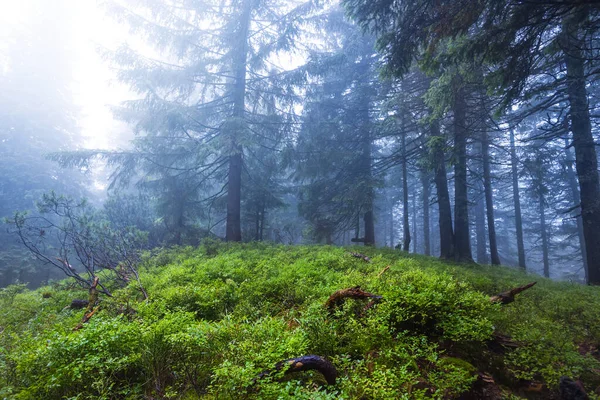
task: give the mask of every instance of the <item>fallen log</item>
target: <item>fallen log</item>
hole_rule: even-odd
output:
[[[301,357],[284,360],[277,363],[273,369],[266,370],[262,372],[253,380],[252,385],[253,387],[257,382],[257,381],[281,371],[284,371],[284,376],[292,373],[313,370],[315,370],[321,373],[329,385],[335,385],[338,373],[334,365],[328,360],[323,357],[315,355],[307,355]]]
[[[520,293],[534,286],[538,282],[533,282],[523,286],[512,289],[501,293],[491,297],[490,301],[494,303],[499,303],[504,305],[512,302],[515,300],[515,296]]]
[[[351,255],[356,258],[359,258],[365,261],[366,262],[371,262],[371,259],[367,256],[363,254],[360,253],[350,252],[350,256]]]
[[[331,313],[337,308],[343,305],[347,298],[357,299],[369,299],[378,300],[382,299],[382,296],[373,294],[365,291],[360,288],[360,286],[356,286],[351,288],[342,289],[335,292],[330,296],[325,304],[325,305]],[[372,303],[368,308],[372,307]]]

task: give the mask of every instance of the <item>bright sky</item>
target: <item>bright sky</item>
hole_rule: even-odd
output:
[[[115,82],[114,74],[107,62],[102,59],[97,51],[98,46],[114,49],[127,38],[127,29],[119,25],[102,11],[100,0],[60,0],[66,4],[69,15],[57,23],[69,24],[72,32],[75,32],[69,52],[72,56],[68,59],[73,71],[72,89],[75,101],[81,110],[79,122],[82,132],[86,138],[86,148],[112,148],[123,146],[122,133],[128,130],[123,124],[114,120],[110,111],[110,105],[116,105],[121,101],[131,97],[126,87]],[[9,38],[17,37],[20,27],[28,24],[31,15],[45,2],[56,0],[24,0],[14,1],[8,0],[3,2],[0,17],[0,47]]]

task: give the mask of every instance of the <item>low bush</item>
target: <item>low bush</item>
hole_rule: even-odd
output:
[[[0,397],[8,399],[343,399],[453,399],[470,392],[475,399],[478,385],[487,384],[506,397],[535,396],[546,398],[557,394],[559,378],[564,375],[581,380],[591,394],[600,384],[600,365],[597,354],[600,343],[600,291],[595,288],[552,282],[503,267],[461,266],[386,249],[352,249],[368,253],[371,263],[351,256],[346,249],[323,246],[288,247],[262,244],[226,244],[210,241],[197,248],[176,248],[145,256],[139,271],[149,298],[146,302],[134,283],[101,300],[99,311],[81,329],[75,330],[85,311],[67,308],[73,298],[86,298],[86,292],[62,283],[29,292],[21,285],[0,290]],[[315,371],[288,374],[275,368],[280,361],[313,353],[328,358],[340,373],[335,385],[326,385],[325,378]],[[324,307],[328,297],[336,290],[357,286],[383,297],[380,301],[348,299],[334,308]],[[508,305],[492,304],[489,296],[536,279],[539,283]],[[524,392],[531,384],[542,388],[537,392]]]

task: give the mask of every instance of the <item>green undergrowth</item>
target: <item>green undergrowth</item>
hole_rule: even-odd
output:
[[[13,399],[357,399],[485,398],[482,393],[494,393],[497,398],[550,398],[556,396],[561,375],[580,380],[593,398],[600,381],[600,364],[597,351],[600,344],[600,289],[567,283],[557,283],[508,268],[452,264],[388,249],[353,248],[372,257],[370,264],[350,254],[348,249],[323,246],[279,246],[263,244],[222,244],[211,241],[197,248],[172,248],[147,257],[140,267],[141,279],[150,299],[145,302],[135,284],[114,292],[114,298],[102,297],[99,310],[83,328],[74,331],[84,312],[67,307],[73,298],[86,298],[88,294],[65,280],[32,292],[15,285],[0,291],[0,398]],[[256,379],[265,370],[273,369],[279,361],[310,354],[327,357],[340,372],[336,384],[327,386],[319,372],[311,371],[284,375],[282,371]],[[383,297],[376,305],[365,307],[369,300],[351,300],[331,311],[323,305],[335,290],[356,286]],[[535,280],[539,284],[519,295],[514,303],[503,306],[489,302],[489,296]]]

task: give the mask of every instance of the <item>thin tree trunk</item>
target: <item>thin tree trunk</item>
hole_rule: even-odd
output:
[[[567,91],[570,107],[571,127],[576,160],[576,169],[580,187],[581,210],[588,265],[587,278],[587,283],[600,286],[600,181],[598,173],[598,162],[594,139],[592,133],[586,85],[584,58],[582,51],[585,46],[584,42],[580,37],[580,26],[588,17],[587,8],[581,7],[574,15],[566,18],[563,24],[563,47],[567,72]]]
[[[545,200],[543,194],[539,193],[540,226],[542,243],[543,263],[543,269],[544,276],[548,278],[550,277],[549,266],[549,256],[547,228],[546,224],[545,207]]]
[[[371,101],[368,89],[362,88],[363,90],[361,103],[364,108],[360,111],[359,120],[360,128],[362,136],[362,156],[364,177],[366,185],[366,201],[364,205],[365,212],[364,215],[364,225],[365,229],[364,246],[375,246],[375,233],[374,214],[373,210],[374,206],[375,194],[373,186],[372,167],[372,149],[371,126],[369,107]],[[369,65],[366,57],[361,66],[361,75],[365,80],[369,75]]]
[[[394,249],[395,245],[394,243],[395,241],[394,222],[394,204],[392,200],[390,207],[390,247]]]
[[[407,163],[406,140],[405,121],[404,108],[401,111],[401,135],[402,157],[402,176],[403,198],[403,251],[408,252],[410,248],[411,237],[410,235],[409,216],[408,193],[408,184]]]
[[[475,221],[476,242],[477,262],[480,264],[488,264],[487,249],[486,240],[485,217],[485,207],[483,198],[479,195],[478,195],[475,206],[474,205]],[[481,183],[479,183],[479,189],[481,188]]]
[[[519,261],[519,267],[526,271],[526,265],[524,245],[523,230],[520,197],[519,191],[518,172],[517,166],[518,162],[515,143],[514,131],[511,128],[510,133],[511,168],[512,172],[513,196],[515,215],[515,220],[517,240],[518,257]]]
[[[260,239],[260,212],[257,207],[257,209],[255,215],[255,236],[254,240],[257,241],[261,240]]]
[[[576,175],[573,169],[574,159],[568,145],[568,139],[565,139],[565,150],[566,156],[565,165],[567,173],[567,178],[571,193],[572,201],[577,213],[576,217],[577,229],[580,246],[580,250],[586,278],[588,269],[587,258],[583,228],[583,224],[581,216],[580,201],[581,203]]]
[[[422,195],[423,223],[423,231],[424,253],[425,255],[430,256],[431,254],[430,231],[430,214],[429,210],[430,194],[430,187],[429,176],[425,170],[421,171]]]
[[[413,253],[417,253],[418,246],[417,219],[416,196],[417,198],[416,193],[413,192],[412,201],[412,219],[413,241]]]
[[[482,132],[482,138],[481,142],[482,152],[484,186],[487,220],[491,262],[492,265],[500,265],[500,260],[498,252],[496,236],[494,212],[492,187],[491,178],[491,173],[489,149],[489,139],[485,127]]]
[[[466,111],[467,105],[465,99],[465,91],[463,87],[462,79],[457,78],[454,85],[454,99],[453,103],[454,125],[454,141],[455,169],[455,189],[454,240],[455,260],[459,262],[473,262],[470,243],[470,232],[468,212],[468,193],[467,170],[467,138]]]
[[[233,69],[235,78],[233,93],[233,123],[240,126],[234,129],[245,129],[243,125],[245,106],[246,84],[246,75],[248,44],[248,38],[251,20],[252,0],[246,0],[243,6],[244,8],[240,18],[239,30],[236,36],[240,41],[234,55]],[[242,147],[235,137],[239,132],[236,132],[231,139],[231,153],[229,163],[227,200],[226,235],[226,240],[239,242],[242,240],[241,231],[241,190],[242,160]]]
[[[440,253],[440,258],[447,259],[454,259],[454,236],[453,232],[450,200],[445,162],[445,156],[444,152],[445,142],[441,135],[438,121],[434,121],[430,126],[431,132],[431,137],[430,141],[433,153],[434,169],[435,174],[434,177],[438,201]]]
[[[264,237],[264,233],[265,215],[266,212],[265,207],[266,209],[265,204],[263,200],[261,212],[260,227],[260,236],[259,234],[260,241],[263,241]]]

